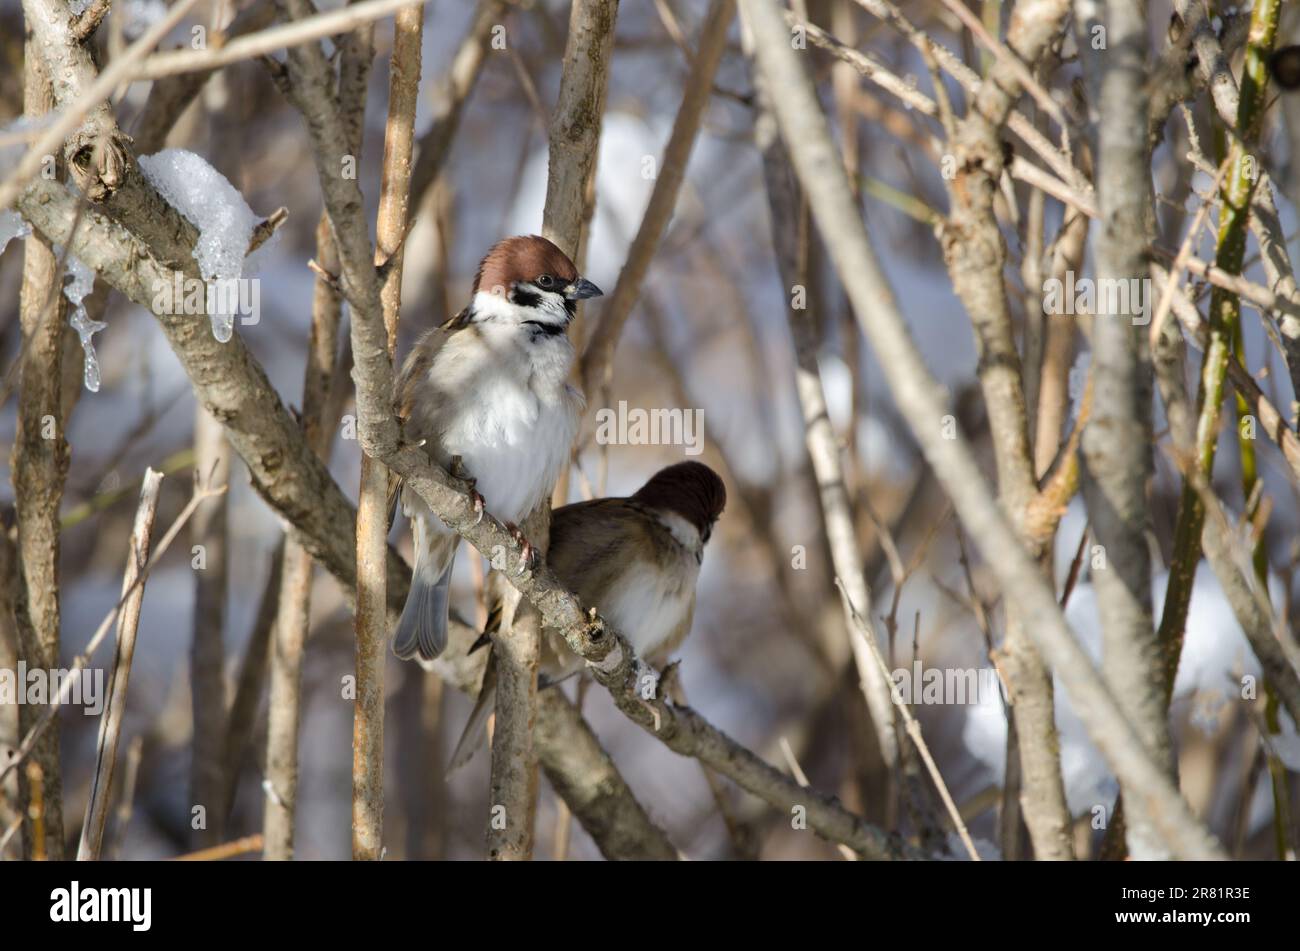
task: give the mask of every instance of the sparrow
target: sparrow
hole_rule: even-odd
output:
[[[706,544],[726,504],[726,489],[720,477],[705,464],[689,461],[663,468],[630,497],[604,498],[568,505],[553,511],[547,562],[561,583],[580,598],[582,605],[593,607],[627,639],[638,658],[659,669],[689,633],[696,601],[696,586]],[[480,694],[449,765],[449,773],[470,760],[485,735],[487,719],[494,706],[495,666],[490,655]],[[570,650],[557,631],[543,629],[540,690],[582,670],[584,660]],[[471,649],[486,645],[501,622],[500,604],[490,606],[487,631]]]
[[[551,492],[567,460],[586,399],[567,381],[575,353],[567,334],[578,301],[602,295],[599,287],[579,276],[573,262],[549,240],[535,235],[504,238],[483,257],[473,282],[471,303],[452,319],[424,335],[409,354],[395,384],[394,408],[406,442],[423,447],[431,461],[470,481],[477,511],[486,507],[509,527],[530,559],[533,550],[516,526]],[[399,658],[435,659],[446,647],[450,581],[459,539],[408,487],[401,488],[401,505],[413,528],[414,562],[409,593],[394,636],[393,651]]]

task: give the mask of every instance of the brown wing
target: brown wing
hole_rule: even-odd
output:
[[[453,333],[469,324],[470,308],[466,307],[454,317],[424,334],[409,353],[396,380],[394,396],[394,413],[404,422],[410,418],[416,384],[426,376],[439,352]]]
[[[562,582],[577,594],[588,606],[598,601],[600,596],[614,582],[619,570],[636,561],[627,554],[630,547],[643,545],[654,524],[652,519],[641,506],[621,498],[605,498],[570,505],[554,511],[547,561]]]
[[[403,437],[410,442],[416,442],[427,437],[428,433],[420,432],[416,426],[410,424],[416,385],[427,376],[438,354],[455,332],[468,325],[470,312],[468,306],[454,317],[424,334],[408,354],[395,382],[393,404],[394,414],[403,422]],[[390,474],[387,502],[390,528],[395,515],[397,503],[403,483],[400,477]]]

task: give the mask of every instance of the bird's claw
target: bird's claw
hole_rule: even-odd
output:
[[[519,573],[535,569],[538,562],[538,555],[537,551],[518,526],[513,523],[507,523],[506,527],[515,541],[521,546],[521,554],[519,564]]]
[[[679,675],[680,660],[674,660],[666,665],[659,675],[658,688],[659,695],[667,700],[678,702],[678,688],[680,684]]]
[[[654,725],[654,732],[658,733],[662,725],[660,710],[654,704],[644,699],[638,693],[635,697],[637,703],[647,710],[652,718]]]
[[[461,456],[456,455],[451,458],[450,473],[456,478],[467,483],[467,490],[471,498],[473,510],[476,514],[475,527],[481,523],[485,512],[485,500],[482,494],[476,490],[476,478],[470,475],[465,467]]]

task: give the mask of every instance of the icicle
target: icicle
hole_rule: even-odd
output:
[[[210,314],[210,319],[213,335],[218,342],[226,343],[233,337],[234,315],[222,313],[213,310]]]
[[[84,355],[84,383],[89,392],[98,392],[101,384],[99,365],[93,342],[93,335],[107,327],[105,322],[91,320],[82,304],[77,306],[71,321],[72,327],[78,332]]]
[[[70,323],[79,336],[84,356],[84,384],[89,392],[98,392],[101,384],[100,370],[93,342],[93,335],[107,327],[106,323],[90,319],[84,305],[84,299],[92,292],[95,276],[94,271],[70,253],[67,258],[67,275],[69,279],[64,289],[64,295],[74,307]]]

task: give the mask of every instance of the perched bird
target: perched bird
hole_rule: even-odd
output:
[[[639,659],[660,668],[690,631],[695,603],[696,585],[705,547],[726,503],[725,485],[716,473],[705,464],[689,461],[663,468],[631,497],[598,499],[565,506],[553,512],[547,562],[561,583],[580,597],[583,606],[592,606],[628,640]],[[448,768],[454,770],[469,760],[479,745],[494,705],[495,667],[490,657],[478,699]],[[554,631],[544,630],[541,663],[545,685],[553,684],[582,669],[583,662]],[[489,613],[489,633],[500,623],[499,605]]]
[[[602,294],[595,285],[579,276],[571,260],[551,242],[537,235],[506,238],[487,251],[474,278],[471,303],[454,318],[423,336],[406,360],[396,384],[395,412],[403,421],[403,439],[423,447],[433,461],[473,482],[477,508],[485,506],[511,528],[529,556],[532,550],[515,525],[550,494],[567,460],[585,400],[567,381],[575,352],[566,332],[578,301]],[[401,658],[435,659],[446,646],[449,588],[458,539],[411,490],[402,489],[403,512],[412,520],[414,564],[409,594],[394,637],[393,650]]]

